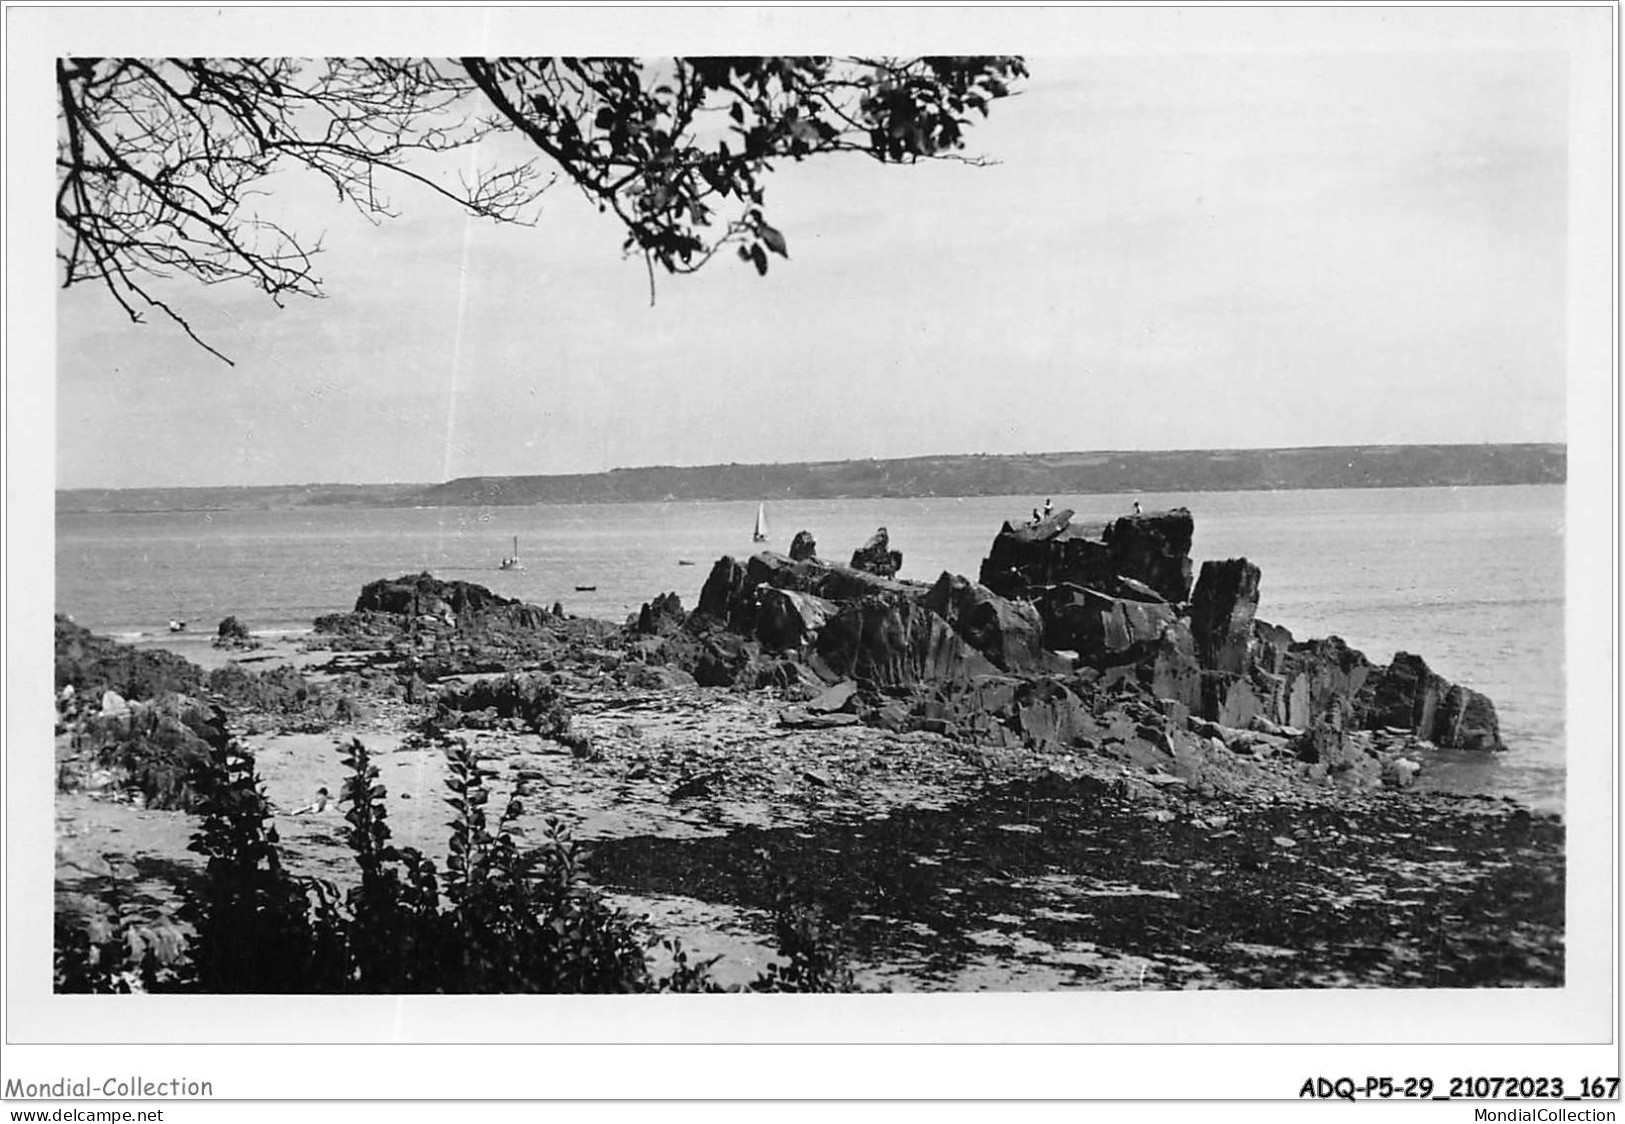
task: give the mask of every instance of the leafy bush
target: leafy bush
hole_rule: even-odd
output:
[[[60,991],[189,990],[217,993],[529,993],[713,992],[723,990],[709,975],[718,957],[694,962],[678,941],[649,936],[644,923],[613,906],[583,881],[576,846],[565,823],[549,817],[536,846],[520,846],[517,822],[524,808],[516,790],[492,827],[487,814],[492,795],[475,753],[459,740],[447,739],[450,841],[444,869],[415,849],[392,845],[384,787],[370,753],[358,738],[345,745],[347,841],[360,877],[344,894],[330,881],[290,875],[251,754],[222,738],[191,780],[203,798],[203,817],[190,848],[207,858],[204,876],[179,915],[196,933],[182,957],[170,932],[161,939],[137,917],[106,933],[58,922],[56,979]],[[747,989],[767,991],[825,991],[851,989],[842,951],[817,912],[785,908],[777,930],[788,965],[776,965]],[[651,971],[648,952],[664,947],[673,965],[662,975]]]
[[[86,717],[73,738],[74,749],[88,751],[97,766],[109,770],[117,787],[140,794],[147,807],[159,809],[189,809],[199,804],[200,796],[196,783],[198,772],[207,770],[211,760],[211,746],[224,745],[226,737],[226,716],[220,708],[178,695],[167,695],[153,703],[137,703],[121,713]],[[59,787],[65,778],[59,774]]]

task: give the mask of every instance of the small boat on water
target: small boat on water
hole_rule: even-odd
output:
[[[597,590],[596,585],[578,585],[574,587],[577,592],[593,592]]]
[[[768,528],[765,513],[765,504],[759,504],[753,535],[753,541],[758,543],[768,541]]]
[[[182,620],[172,619],[168,623],[168,630],[173,633],[186,631],[187,627],[187,622]]]
[[[513,537],[513,554],[502,559],[499,565],[499,570],[506,571],[524,571],[525,567],[520,559],[517,536]]]
[[[680,559],[677,564],[680,566],[695,566],[695,561],[684,559]]]

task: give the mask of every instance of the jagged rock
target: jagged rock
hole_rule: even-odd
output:
[[[1043,622],[1032,604],[1014,602],[998,596],[988,589],[961,576],[944,572],[920,603],[943,618],[971,645],[1002,670],[1059,673],[1070,669],[1066,662],[1043,646]]]
[[[1430,669],[1422,657],[1404,652],[1397,652],[1389,666],[1370,678],[1366,703],[1366,724],[1374,728],[1391,727],[1409,730],[1421,737],[1433,739],[1441,706],[1450,687],[1449,683]]]
[[[1252,621],[1252,638],[1250,648],[1254,665],[1273,674],[1285,674],[1287,656],[1295,641],[1291,632],[1285,628],[1256,618]]]
[[[1187,601],[1191,588],[1192,563],[1189,555],[1194,527],[1190,512],[1183,507],[1163,512],[1147,513],[1121,517],[1107,527],[1102,539],[1110,549],[1115,574],[1141,581],[1172,603]]]
[[[433,617],[458,621],[500,619],[519,627],[540,627],[544,613],[540,608],[498,595],[482,586],[462,581],[443,581],[425,573],[375,581],[365,586],[355,604],[355,613],[376,612],[408,617]]]
[[[701,590],[693,617],[706,619],[731,626],[735,624],[735,616],[743,604],[746,587],[745,567],[729,555],[717,559]]]
[[[1204,562],[1191,600],[1190,628],[1195,640],[1198,659],[1205,669],[1239,674],[1248,670],[1254,618],[1259,598],[1260,568],[1243,558]]]
[[[853,569],[863,571],[887,578],[894,577],[901,567],[902,561],[901,553],[890,549],[888,533],[885,527],[881,527],[866,542],[853,553],[851,563]]]
[[[1348,702],[1362,696],[1373,667],[1361,651],[1349,647],[1340,637],[1331,637],[1292,644],[1281,661],[1281,673],[1286,683],[1285,713],[1277,720],[1294,727],[1305,727],[1337,699]]]
[[[1282,677],[1271,675],[1255,668],[1249,674],[1241,675],[1216,671],[1201,672],[1202,704],[1199,711],[1203,716],[1224,726],[1245,728],[1256,715],[1276,723],[1285,706],[1285,683]]]
[[[1081,527],[1071,527],[1072,510],[1065,508],[1034,524],[1004,524],[981,567],[980,582],[1001,597],[1034,598],[1043,591],[1063,583],[1121,595],[1126,599],[1143,600],[1147,591],[1168,602],[1183,602],[1188,597],[1191,577],[1190,544],[1194,524],[1187,509],[1125,517],[1107,525],[1097,540]]]
[[[811,533],[805,530],[801,530],[794,536],[789,549],[789,556],[792,561],[801,561],[816,559],[816,543]]]
[[[1439,709],[1431,737],[1439,747],[1492,751],[1505,750],[1499,734],[1498,718],[1492,701],[1482,694],[1459,685],[1452,685]]]
[[[1039,746],[1071,747],[1081,738],[1096,733],[1097,725],[1083,700],[1058,679],[1047,678],[1025,681],[1015,690],[1014,703],[1016,724],[1028,743]]]
[[[646,636],[671,635],[680,630],[686,619],[678,594],[673,591],[656,597],[653,601],[644,603],[639,612],[630,623],[632,632]]]
[[[755,633],[767,649],[779,651],[795,650],[816,640],[819,632],[837,607],[834,603],[811,594],[765,586],[756,588]]]
[[[1042,614],[1046,624],[1044,636],[1045,645],[1052,650],[1074,650],[1082,662],[1098,667],[1135,663],[1149,657],[1165,630],[1177,621],[1173,608],[1165,603],[1134,601],[1110,597],[1093,590],[1068,584],[1053,588],[1043,601]]]
[[[1194,638],[1183,622],[1177,620],[1164,628],[1151,649],[1151,657],[1137,666],[1140,684],[1156,698],[1176,703],[1192,713],[1202,709],[1202,684],[1201,669],[1196,657]]]
[[[745,681],[754,686],[754,668],[756,657],[756,646],[743,638],[729,632],[718,632],[706,637],[691,672],[700,686],[713,687],[732,687]]]
[[[1064,508],[1035,524],[1004,524],[981,565],[979,582],[997,595],[1009,598],[1030,598],[1062,582],[1083,586],[1100,587],[1115,577],[1111,553],[1106,544],[1087,535],[1082,529],[1070,527],[1073,511]]]
[[[942,617],[911,601],[875,595],[842,605],[820,633],[816,651],[833,671],[880,687],[922,684],[964,682],[980,675],[992,674],[996,670],[988,660],[964,642]]]

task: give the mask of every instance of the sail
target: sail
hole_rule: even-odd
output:
[[[768,531],[765,513],[765,504],[759,504],[753,536],[754,541],[765,541],[768,536]]]

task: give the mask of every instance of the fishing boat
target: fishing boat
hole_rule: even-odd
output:
[[[765,504],[759,504],[753,535],[753,541],[758,543],[768,541],[768,529],[765,514]]]
[[[499,570],[506,571],[522,571],[526,569],[520,559],[517,536],[513,537],[513,554],[502,559],[499,565]]]
[[[176,619],[171,619],[168,623],[168,628],[171,633],[186,631],[187,627],[187,621]]]

